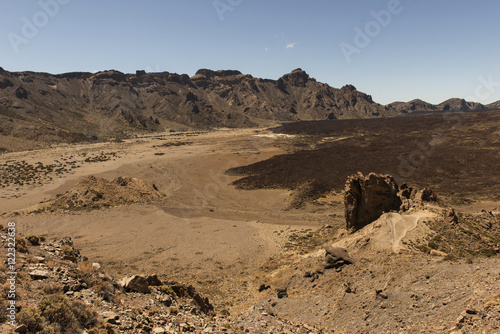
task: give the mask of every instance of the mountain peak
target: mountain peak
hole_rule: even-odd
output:
[[[286,81],[293,86],[300,87],[305,87],[307,83],[311,80],[315,80],[310,78],[310,76],[304,71],[300,68],[298,68],[289,73],[284,75],[280,78]]]

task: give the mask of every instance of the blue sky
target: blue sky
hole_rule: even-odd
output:
[[[137,69],[193,74],[200,68],[221,69],[235,69],[254,76],[275,79],[299,66],[317,80],[338,87],[351,83],[361,91],[372,95],[375,101],[383,104],[420,98],[433,103],[439,103],[450,97],[464,97],[484,103],[500,100],[500,2],[496,0],[312,0],[151,0],[147,1],[113,0],[0,0],[0,66],[9,71],[29,70],[56,73],[113,69],[133,74]]]

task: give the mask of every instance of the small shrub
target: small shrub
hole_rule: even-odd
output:
[[[26,243],[26,239],[20,237],[16,239],[16,243],[15,245],[16,251],[23,253],[27,253],[28,251]]]
[[[48,325],[50,326],[46,326],[39,334],[59,334],[61,333],[61,329],[59,325]]]
[[[439,248],[439,247],[435,241],[432,240],[428,242],[428,247],[432,249],[436,249],[435,250]]]
[[[160,312],[160,310],[156,308],[152,308],[148,310],[148,314],[149,316],[153,316],[159,314]]]
[[[7,315],[8,317],[7,305],[3,299],[0,299],[0,323],[3,323],[8,320]]]
[[[77,268],[79,275],[83,277],[87,277],[91,275],[93,270],[92,265],[93,264],[89,261],[83,261],[78,263],[78,268]]]
[[[27,235],[26,237],[26,241],[27,239],[31,244],[35,246],[39,245],[40,239],[38,236],[34,235]]]
[[[93,328],[88,331],[89,334],[116,334],[116,332],[111,324],[101,324],[100,326],[96,327]]]
[[[108,282],[99,281],[93,286],[93,290],[106,301],[109,302],[113,302],[114,297],[115,293],[115,289],[112,283]]]
[[[44,284],[42,289],[43,293],[47,294],[48,295],[61,293],[63,290],[63,286],[60,284],[53,282],[52,282]]]
[[[43,323],[44,322],[40,312],[37,308],[30,307],[21,310],[17,316],[16,321],[20,324],[24,324],[27,328],[27,333],[36,333],[40,331],[44,328]]]
[[[457,257],[456,256],[452,254],[450,254],[446,255],[443,259],[443,261],[453,261],[457,260]]]
[[[73,255],[74,251],[74,249],[70,246],[68,245],[64,245],[62,249],[64,255],[71,256]]]
[[[51,324],[60,326],[65,333],[77,333],[83,328],[89,328],[94,326],[97,322],[97,314],[87,305],[79,301],[71,301],[61,294],[55,294],[45,298],[38,304],[38,308],[40,311],[42,316]]]
[[[165,294],[172,296],[170,297],[175,297],[176,295],[171,286],[169,285],[163,285],[158,288],[160,292],[164,293]]]
[[[140,308],[132,308],[132,313],[136,314],[137,315],[144,313],[142,312],[144,311]]]

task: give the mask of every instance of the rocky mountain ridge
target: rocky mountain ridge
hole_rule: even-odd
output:
[[[317,81],[301,69],[297,69],[276,80],[258,78],[232,70],[214,70],[201,69],[192,77],[167,72],[153,73],[138,71],[134,74],[126,74],[113,70],[95,73],[75,72],[55,75],[35,72],[9,72],[0,68],[0,134],[38,142],[76,142],[119,138],[146,131],[157,131],[181,127],[211,128],[216,127],[249,127],[268,124],[273,121],[374,118],[395,116],[414,111],[481,110],[487,108],[482,105],[453,98],[435,107],[417,99],[407,103],[397,102],[384,106],[374,102],[371,96],[361,92],[350,84],[338,89]]]
[[[424,101],[419,99],[415,99],[408,102],[394,102],[386,106],[389,108],[394,109],[402,113],[424,112],[469,111],[479,111],[484,110],[497,109],[500,104],[500,101],[486,105],[480,103],[467,101],[465,99],[457,98],[451,98],[439,104],[435,105]]]

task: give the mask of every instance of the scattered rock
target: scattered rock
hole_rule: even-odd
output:
[[[270,286],[265,284],[261,284],[259,287],[258,291],[261,292],[265,290],[270,289]]]
[[[102,317],[103,317],[105,323],[116,324],[119,319],[119,315],[116,313],[111,311],[107,311],[102,313]]]
[[[284,298],[288,298],[287,289],[286,287],[281,287],[276,289],[277,295],[278,298],[280,299]]]
[[[41,280],[46,279],[50,277],[49,272],[44,270],[43,270],[36,269],[32,271],[31,270],[30,275],[33,280]]]
[[[157,275],[150,275],[146,277],[146,279],[148,286],[159,286],[163,285],[162,281],[159,279]]]
[[[387,293],[386,293],[382,290],[381,289],[377,289],[376,292],[376,296],[381,298],[384,299],[388,299],[388,297]]]
[[[16,326],[15,332],[18,333],[24,334],[27,333],[28,329],[29,328],[25,325],[23,324],[21,325],[17,327]]]
[[[444,220],[446,223],[454,225],[458,224],[458,218],[454,209],[452,208],[450,208],[444,211]]]
[[[439,256],[444,257],[448,255],[447,253],[437,250],[432,249],[430,252],[430,255],[433,256]]]
[[[146,278],[142,276],[136,276],[133,276],[125,278],[118,282],[118,284],[127,290],[142,293],[149,293],[149,286]]]
[[[325,269],[338,269],[345,265],[353,264],[354,262],[350,257],[347,252],[344,248],[328,246],[325,249],[325,260],[326,262]]]

